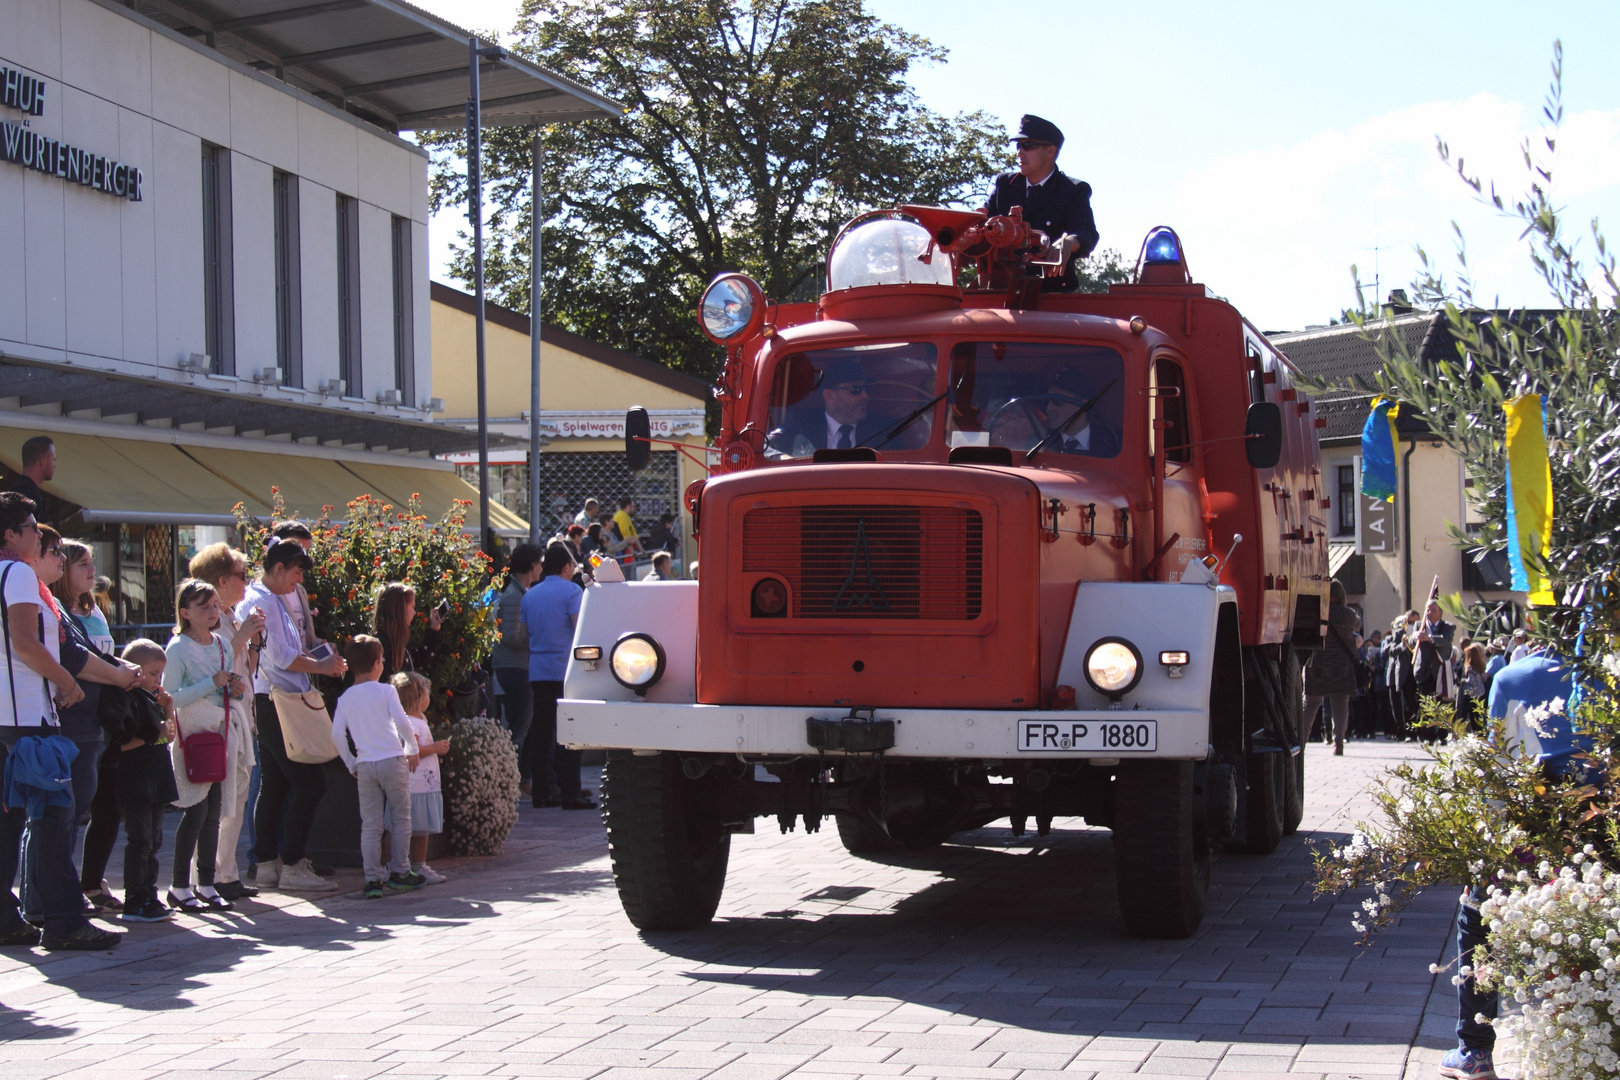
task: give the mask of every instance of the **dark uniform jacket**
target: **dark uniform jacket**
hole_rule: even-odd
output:
[[[1074,234],[1081,244],[1065,267],[1061,279],[1051,279],[1043,284],[1043,291],[1073,291],[1078,285],[1073,262],[1090,254],[1099,239],[1089,202],[1091,190],[1088,184],[1070,179],[1060,170],[1055,170],[1035,192],[1033,199],[1026,205],[1027,182],[1018,171],[999,174],[996,179],[987,206],[989,216],[1006,215],[1013,206],[1024,206],[1023,220],[1046,234],[1053,241],[1066,234]]]
[[[783,426],[772,431],[768,438],[768,445],[779,453],[793,456],[796,443],[803,449],[800,438],[813,450],[827,448],[829,435],[825,412],[821,409],[794,412],[788,416]],[[890,416],[870,416],[854,425],[851,442],[852,446],[875,446],[879,436],[897,420]],[[897,444],[890,443],[891,449]]]

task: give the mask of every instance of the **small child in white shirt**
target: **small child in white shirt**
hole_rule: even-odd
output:
[[[381,848],[385,807],[398,806],[402,827],[409,829],[409,777],[420,762],[415,737],[394,685],[380,681],[383,668],[383,649],[377,637],[356,634],[344,653],[355,683],[340,696],[333,717],[333,742],[346,766],[357,781],[361,819],[361,851],[366,881],[363,894],[366,898],[380,898],[386,889],[409,892],[427,883],[411,870],[403,844],[394,847],[391,875],[382,863]]]
[[[426,677],[414,672],[400,672],[393,676],[392,681],[414,731],[421,761],[410,777],[409,849],[411,869],[429,884],[442,883],[448,879],[426,864],[428,836],[443,832],[444,813],[439,758],[449,750],[449,739],[435,741],[424,714],[430,699],[432,684]],[[390,812],[388,829],[391,845],[402,843],[402,834],[394,830]]]

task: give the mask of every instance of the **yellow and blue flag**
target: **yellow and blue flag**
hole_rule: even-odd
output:
[[[1507,540],[1512,589],[1529,593],[1528,603],[1533,606],[1550,606],[1556,603],[1548,580],[1526,557],[1545,557],[1550,546],[1553,508],[1550,462],[1547,450],[1543,404],[1540,395],[1522,395],[1505,403],[1507,468]]]
[[[1398,404],[1390,399],[1380,396],[1374,398],[1361,435],[1362,460],[1361,471],[1361,494],[1387,502],[1393,502],[1397,488],[1396,463],[1398,448],[1393,421],[1398,414]]]

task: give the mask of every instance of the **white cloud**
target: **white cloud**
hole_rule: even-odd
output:
[[[1325,321],[1354,300],[1349,268],[1354,263],[1369,283],[1377,266],[1384,291],[1406,285],[1418,267],[1413,247],[1420,244],[1449,273],[1454,265],[1450,223],[1457,220],[1468,242],[1469,261],[1481,300],[1536,304],[1547,300],[1513,224],[1479,202],[1435,152],[1435,136],[1440,133],[1472,174],[1494,181],[1505,195],[1518,195],[1527,182],[1520,146],[1530,137],[1540,151],[1540,112],[1485,93],[1465,100],[1426,103],[1395,111],[1343,130],[1327,130],[1296,144],[1231,154],[1187,170],[1168,194],[1170,210],[1149,215],[1178,225],[1196,277],[1232,300],[1256,323],[1279,330]],[[1614,221],[1620,209],[1620,113],[1585,112],[1566,119],[1555,159],[1555,196],[1566,205],[1571,233],[1581,233],[1594,215]],[[1121,217],[1137,218],[1142,205],[1121,206]]]

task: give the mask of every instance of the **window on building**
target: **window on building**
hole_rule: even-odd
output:
[[[276,307],[277,359],[283,385],[303,387],[299,206],[298,178],[277,170],[273,175],[273,200]]]
[[[205,349],[210,358],[210,370],[218,374],[235,375],[234,338],[234,303],[230,151],[204,142],[201,159],[203,232]]]
[[[1357,492],[1356,485],[1355,468],[1353,464],[1341,464],[1336,467],[1337,477],[1336,505],[1337,510],[1335,536],[1354,536],[1356,531]]]
[[[393,321],[394,333],[395,384],[404,405],[415,405],[415,374],[412,255],[411,244],[411,220],[395,215],[392,220]]]
[[[338,339],[339,376],[345,383],[345,396],[363,397],[361,373],[361,310],[359,236],[359,203],[357,199],[339,194],[337,200]]]

